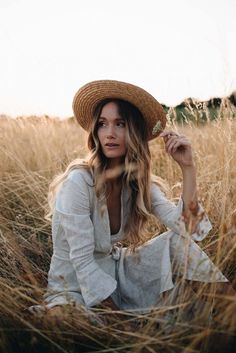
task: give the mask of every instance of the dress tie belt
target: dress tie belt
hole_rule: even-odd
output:
[[[121,242],[117,242],[113,244],[111,249],[110,252],[111,256],[112,254],[112,258],[116,261],[118,261],[120,258],[122,246],[122,243]]]
[[[117,286],[116,291],[118,303],[118,307],[121,308],[121,299],[120,286],[118,272],[118,265],[121,254],[122,247],[122,243],[121,242],[117,242],[113,244],[111,249],[110,252],[111,255],[113,260],[115,261],[115,278],[117,282]]]

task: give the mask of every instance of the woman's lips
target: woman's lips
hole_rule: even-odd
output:
[[[105,147],[111,149],[119,147],[119,145],[117,144],[106,144]]]

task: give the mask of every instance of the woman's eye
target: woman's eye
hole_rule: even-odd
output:
[[[99,122],[98,123],[98,127],[106,126],[105,125],[105,123],[101,121]]]
[[[121,127],[125,127],[125,122],[119,122],[117,125]]]

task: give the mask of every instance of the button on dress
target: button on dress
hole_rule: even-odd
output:
[[[142,312],[148,312],[151,308],[162,305],[161,294],[166,291],[174,290],[176,279],[180,277],[190,280],[206,282],[228,282],[228,280],[214,264],[203,250],[195,243],[204,239],[212,227],[206,213],[196,228],[196,232],[190,235],[186,233],[184,224],[181,218],[183,207],[183,200],[181,196],[177,204],[170,201],[155,183],[151,183],[152,212],[169,230],[154,237],[138,248],[136,253],[131,253],[129,249],[121,246],[120,242],[124,236],[124,227],[127,221],[130,208],[130,194],[127,186],[122,186],[121,199],[121,227],[117,234],[111,235],[108,211],[106,204],[103,215],[101,215],[101,202],[96,196],[91,175],[89,171],[81,167],[71,171],[57,193],[52,221],[53,254],[48,275],[48,284],[43,303],[37,308],[50,308],[54,306],[74,303],[89,308],[98,304],[110,295],[118,307],[123,310]],[[204,211],[201,204],[199,210]]]

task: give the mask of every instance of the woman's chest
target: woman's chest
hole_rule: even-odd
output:
[[[109,220],[110,229],[111,235],[119,232],[121,225],[121,202],[120,195],[110,195],[107,199],[107,208]]]
[[[108,252],[110,249],[112,241],[112,234],[115,234],[119,232],[119,240],[121,240],[124,235],[124,229],[127,222],[129,205],[128,195],[125,193],[121,195],[120,202],[113,202],[112,197],[104,203],[104,202],[99,201],[97,197],[95,197],[93,205],[91,212],[91,220],[93,224],[94,228],[95,250],[99,252]]]

